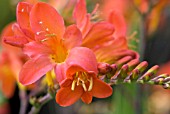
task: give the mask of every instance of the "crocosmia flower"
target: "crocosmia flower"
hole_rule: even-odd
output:
[[[92,19],[92,14],[87,13],[86,5],[85,0],[78,0],[78,1],[75,7],[73,15],[75,19],[77,25],[80,30],[81,30],[83,38],[82,45],[83,46],[92,49],[96,56],[98,62],[102,62],[113,63],[121,58],[125,56],[130,56],[133,58],[134,58],[138,59],[139,57],[138,53],[129,49],[128,48],[126,38],[126,25],[123,17],[119,12],[115,11],[110,12],[110,14],[106,20],[107,21],[91,21]]]
[[[61,68],[65,67],[65,60],[67,59],[67,55],[69,54],[71,49],[81,44],[82,38],[81,32],[79,30],[76,26],[77,25],[71,25],[66,28],[65,28],[63,19],[53,7],[47,4],[42,2],[39,2],[33,6],[30,12],[30,20],[29,20],[32,30],[35,35],[35,41],[31,41],[30,43],[25,44],[23,49],[24,53],[30,57],[30,61],[29,59],[24,65],[20,72],[20,74],[19,79],[22,84],[27,85],[33,83],[39,79],[48,72],[52,71],[54,69],[55,72],[57,76],[59,83],[61,79],[63,78],[58,76],[60,73]],[[53,16],[53,18],[50,17]]]
[[[112,88],[108,85],[102,81],[97,78],[98,71],[97,70],[97,62],[95,56],[92,51],[87,48],[86,49],[82,48],[75,48],[71,50],[67,60],[66,61],[68,65],[68,67],[62,74],[63,76],[64,74],[66,78],[60,83],[61,87],[61,88],[57,93],[56,98],[56,102],[60,104],[62,106],[67,106],[71,105],[81,98],[81,99],[83,102],[88,104],[91,103],[92,99],[93,96],[99,98],[104,98],[110,96],[112,93]],[[81,51],[81,54],[79,54],[79,51]]]

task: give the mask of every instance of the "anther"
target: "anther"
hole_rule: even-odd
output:
[[[78,78],[77,85],[77,86],[80,85],[80,78]]]
[[[85,83],[82,83],[82,88],[83,86],[84,91],[88,91],[87,90]]]
[[[24,12],[24,9],[22,9],[21,12]]]
[[[39,31],[41,32],[36,32],[37,35],[41,35],[39,34],[45,31]]]
[[[49,31],[48,27],[47,29],[46,27],[46,31]]]
[[[72,83],[71,90],[74,91],[76,82],[75,79]]]
[[[93,86],[93,78],[91,76],[89,83],[90,81],[90,84],[88,90],[89,91],[91,91]]]
[[[42,39],[41,42],[44,42],[48,40],[48,38],[44,38],[46,39]]]
[[[39,24],[42,24],[44,22],[40,21]]]

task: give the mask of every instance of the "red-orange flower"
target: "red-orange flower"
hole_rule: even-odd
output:
[[[77,27],[75,26],[77,25],[71,25],[66,28],[65,28],[63,19],[54,8],[47,4],[42,2],[39,2],[32,7],[29,17],[30,18],[29,22],[32,30],[35,35],[35,41],[25,44],[23,49],[24,53],[30,57],[30,61],[29,59],[24,65],[20,72],[20,74],[19,79],[21,83],[25,85],[33,83],[39,79],[48,72],[54,69],[55,73],[56,73],[57,79],[60,83],[64,78],[63,75],[60,75],[61,70],[65,69],[67,63],[65,62],[68,58],[67,54],[71,53],[71,50],[76,47],[81,45],[82,37],[81,33]],[[51,15],[53,15],[53,18],[51,18]],[[88,50],[86,50],[86,51],[88,55]],[[77,50],[80,54],[82,53]],[[84,47],[82,50],[85,49]],[[78,58],[73,58],[76,59]]]
[[[102,62],[113,63],[124,56],[130,56],[133,58],[139,58],[139,54],[129,49],[128,48],[126,38],[126,25],[123,17],[119,12],[115,11],[110,12],[110,14],[106,20],[107,21],[95,22],[91,21],[92,15],[93,14],[88,14],[87,12],[85,0],[78,0],[78,1],[74,10],[74,11],[73,15],[76,21],[76,23],[78,27],[81,31],[83,36],[83,39],[82,46],[92,49],[96,56],[98,62]]]
[[[5,97],[9,98],[13,96],[15,88],[16,78],[17,74],[15,74],[15,73],[12,69],[11,58],[9,58],[9,56],[8,52],[4,52],[6,51],[2,52],[1,51],[0,58],[0,82],[1,84],[0,89],[4,95]],[[14,61],[16,61],[15,58]]]
[[[1,85],[0,88],[4,95],[8,98],[12,97],[14,93],[15,87],[18,77],[19,72],[22,66],[23,62],[22,58],[23,56],[20,49],[17,48],[6,44],[4,42],[0,42],[2,49],[0,55],[0,81]],[[6,26],[2,32],[1,37],[6,36],[8,36],[13,35],[13,31],[11,29],[13,23],[12,23],[7,26]]]
[[[108,85],[102,81],[97,78],[98,71],[97,70],[97,62],[95,56],[92,51],[87,48],[85,49],[88,50],[89,50],[88,53],[82,48],[76,48],[78,49],[73,49],[71,50],[67,60],[66,61],[68,65],[68,68],[64,71],[63,71],[62,75],[66,75],[66,78],[60,83],[61,87],[61,89],[57,92],[56,97],[56,102],[60,104],[59,105],[63,106],[67,106],[71,105],[81,98],[81,99],[83,102],[88,104],[91,103],[92,99],[93,96],[99,98],[104,98],[110,96],[112,93],[112,88]],[[78,51],[82,51],[80,55]]]

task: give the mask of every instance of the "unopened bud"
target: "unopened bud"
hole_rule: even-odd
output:
[[[161,74],[161,75],[154,77],[156,78],[151,79],[151,81],[155,81],[159,79],[160,78],[164,78],[164,79],[170,76],[168,75],[170,74]]]
[[[152,76],[154,76],[158,70],[159,66],[157,65],[154,66],[147,71],[144,75],[139,78],[139,80],[143,80],[145,82],[150,80]]]
[[[160,78],[156,80],[155,79],[155,84],[162,85],[163,83],[164,78]]]
[[[98,67],[97,65],[99,73],[99,74],[103,74],[102,75],[106,74],[112,70],[112,69],[108,63],[98,63]]]
[[[118,60],[116,63],[117,64],[119,68],[124,64],[130,61],[131,59],[132,61],[132,57],[131,56],[128,56],[124,57]]]
[[[124,65],[123,65],[120,71],[121,79],[123,79],[127,77],[128,71],[128,65],[126,64]]]
[[[124,64],[126,65],[123,65],[119,72],[113,77],[112,76],[111,80],[117,80],[117,82],[123,82],[124,78],[126,78],[128,73],[128,65]]]
[[[118,68],[116,64],[113,64],[109,66],[113,69],[112,70],[111,73],[114,74],[116,73],[117,69]]]
[[[131,80],[135,80],[139,77],[140,73],[140,72],[138,69],[134,69],[132,72],[132,74],[130,78]]]
[[[148,64],[146,61],[144,61],[140,63],[135,69],[138,69],[140,72],[141,73],[147,68]]]
[[[164,85],[163,83],[163,88],[165,89],[169,89],[170,88],[170,84],[169,83],[165,83]]]
[[[133,60],[132,60],[126,64],[129,66],[129,71],[133,70],[139,63],[139,59],[135,59]]]

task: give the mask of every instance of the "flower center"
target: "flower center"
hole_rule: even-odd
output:
[[[52,49],[54,53],[50,55],[51,60],[56,63],[60,63],[64,62],[68,54],[68,51],[63,44],[63,43],[62,39],[59,39],[59,40],[54,36],[49,37],[51,38],[46,38],[48,39],[43,42],[47,44],[45,45],[47,45]]]
[[[89,73],[83,72],[76,72],[74,75],[74,79],[72,83],[71,90],[73,90],[74,92],[75,87],[81,85],[83,87],[84,91],[91,91],[93,86],[93,78],[92,77],[87,74]]]

